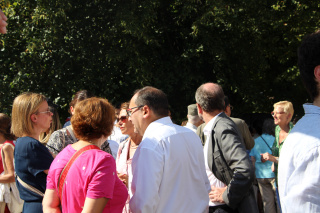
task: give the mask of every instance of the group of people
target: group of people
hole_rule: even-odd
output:
[[[306,115],[293,126],[290,122],[294,113],[292,104],[287,101],[277,102],[272,113],[276,127],[272,126],[272,122],[266,120],[262,134],[254,141],[248,134],[248,128],[242,120],[230,117],[231,106],[220,85],[211,82],[202,84],[195,92],[196,103],[187,110],[193,113],[186,128],[171,122],[168,99],[164,92],[156,88],[148,86],[136,91],[129,102],[123,103],[116,117],[114,107],[105,99],[87,95],[70,103],[71,118],[70,125],[52,132],[47,131],[52,127],[53,113],[44,95],[28,92],[17,96],[13,102],[11,119],[6,115],[0,114],[1,171],[0,184],[15,183],[23,202],[23,212],[207,212],[239,212],[254,213],[258,212],[255,191],[253,185],[256,178],[262,195],[265,212],[320,212],[319,190],[320,186],[319,162],[320,134],[319,128],[320,117],[320,31],[305,37],[298,51],[300,75],[314,103],[304,105]],[[112,151],[110,136],[114,128],[115,123],[126,138]],[[0,33],[6,33],[6,18],[0,9]],[[44,132],[49,135],[45,145],[40,142]],[[0,212],[8,211],[4,200],[0,205]]]

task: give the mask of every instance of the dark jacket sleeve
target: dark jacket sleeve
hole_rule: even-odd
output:
[[[227,189],[223,195],[223,199],[227,205],[233,208],[237,208],[241,201],[244,197],[249,191],[252,185],[254,178],[254,170],[244,146],[242,140],[234,123],[229,119],[224,119],[217,124],[215,129],[214,129],[217,142],[220,144],[220,148],[223,154],[223,156],[227,164],[233,173],[232,174],[231,180],[228,184]]]

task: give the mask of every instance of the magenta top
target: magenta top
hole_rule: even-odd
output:
[[[124,206],[128,195],[126,187],[117,176],[115,161],[111,155],[101,150],[95,149],[85,152],[77,158],[72,165],[66,177],[62,195],[62,206],[63,212],[81,212],[83,208],[86,197],[93,199],[96,199],[104,197],[110,199],[104,209],[102,213],[121,213]],[[51,164],[47,178],[47,189],[54,189],[58,191],[58,180],[61,172],[76,150],[71,147],[69,144],[66,148],[59,153]]]

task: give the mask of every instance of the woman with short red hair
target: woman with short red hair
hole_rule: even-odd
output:
[[[110,103],[105,99],[99,98],[90,98],[77,103],[75,108],[75,112],[71,119],[74,132],[79,141],[71,145],[69,145],[57,155],[50,168],[47,180],[47,187],[43,202],[43,208],[44,212],[60,212],[62,206],[62,212],[110,212],[121,213],[128,195],[126,187],[117,177],[115,161],[112,155],[101,150],[100,147],[110,134],[113,128],[114,118],[114,109]],[[80,155],[71,163],[70,159],[75,155]],[[93,148],[83,152],[89,146]]]

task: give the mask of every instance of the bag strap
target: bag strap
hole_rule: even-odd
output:
[[[79,150],[75,153],[74,154],[64,168],[61,173],[58,182],[58,191],[61,202],[62,200],[62,193],[66,177],[70,168],[76,159],[83,153],[89,150],[94,149],[101,149],[95,145],[87,145]]]
[[[272,149],[271,148],[266,141],[262,136],[261,134],[260,138],[261,137],[270,150],[272,153]]]
[[[45,194],[41,192],[41,191],[34,187],[28,184],[22,180],[16,175],[16,178],[19,183],[24,187],[29,190],[41,196],[42,198],[44,195]]]
[[[41,192],[41,191],[34,187],[28,184],[22,180],[16,175],[18,174],[15,174],[15,177],[20,184],[25,188],[41,196],[42,198],[44,195],[45,194]],[[5,159],[4,156],[3,147],[8,144],[9,145],[14,149],[14,146],[13,145],[9,143],[6,143],[2,145],[1,150],[1,154],[3,165],[4,171],[6,167],[5,163]]]
[[[70,125],[66,127],[67,131],[67,136],[68,134],[69,133],[71,137],[72,137],[74,141],[78,141],[74,134],[73,129],[72,131],[71,125]]]

